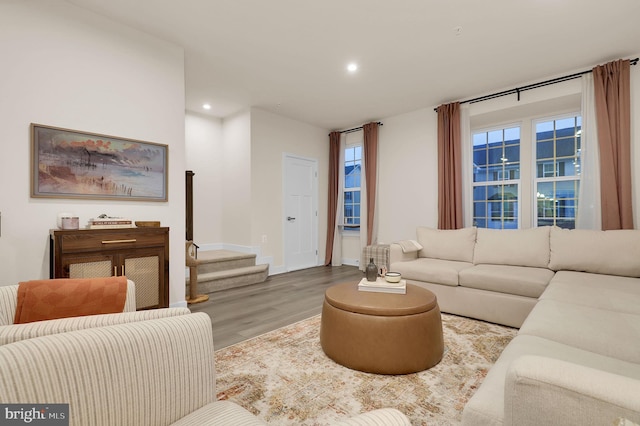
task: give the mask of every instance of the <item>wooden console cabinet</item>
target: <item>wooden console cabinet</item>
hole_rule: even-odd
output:
[[[169,307],[169,227],[145,227],[143,228],[61,230],[50,230],[50,278],[86,278],[124,275],[135,283],[137,310]]]

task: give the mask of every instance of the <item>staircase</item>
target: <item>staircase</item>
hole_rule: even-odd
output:
[[[198,273],[198,293],[202,293],[206,294],[231,288],[245,286],[264,282],[268,277],[269,264],[256,265],[256,255],[237,252],[226,250],[212,250],[208,251],[198,251],[197,258],[199,264],[197,269]],[[187,295],[189,292],[189,280],[186,281]]]

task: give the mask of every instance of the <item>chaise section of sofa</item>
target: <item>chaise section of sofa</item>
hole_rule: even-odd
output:
[[[505,349],[463,411],[463,425],[535,425],[539,424],[590,425],[616,424],[620,418],[640,424],[640,309],[640,230],[608,231],[567,230],[551,227],[549,267],[556,272],[516,336]]]

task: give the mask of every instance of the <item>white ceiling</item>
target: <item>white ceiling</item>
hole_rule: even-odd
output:
[[[640,0],[317,0],[66,0],[71,3],[184,47],[186,68],[186,108],[205,114],[201,106],[207,101],[213,108],[207,113],[222,118],[246,107],[253,106],[328,129],[342,129],[398,114],[480,95],[581,70],[619,58],[630,58],[640,52]],[[359,64],[360,70],[351,76],[345,69],[351,60]]]

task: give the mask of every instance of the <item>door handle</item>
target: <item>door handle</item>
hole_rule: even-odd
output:
[[[297,218],[293,217],[288,216],[287,219],[289,221],[293,221]]]

